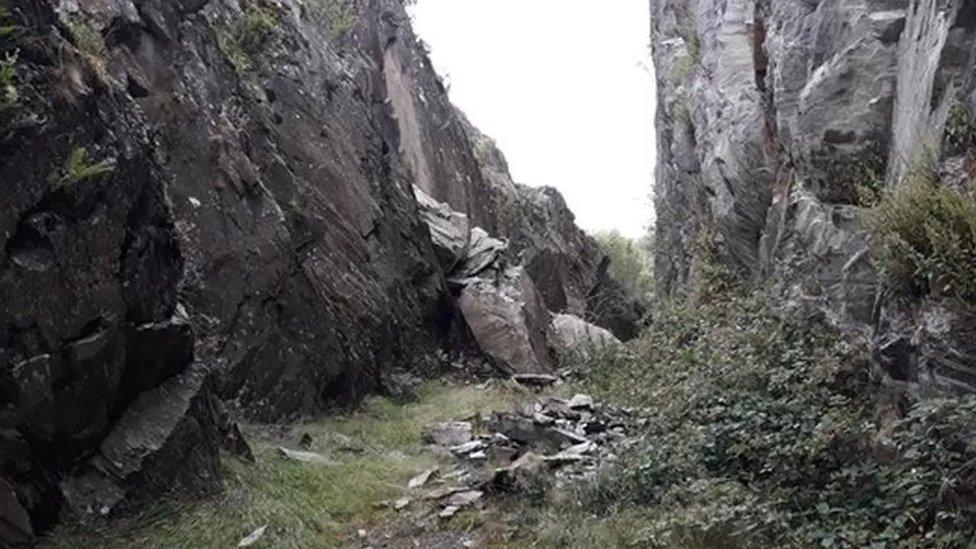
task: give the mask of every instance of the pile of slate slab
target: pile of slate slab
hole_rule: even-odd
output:
[[[437,503],[442,518],[448,518],[467,507],[481,507],[486,496],[495,493],[519,493],[543,485],[551,487],[593,478],[601,468],[616,461],[619,452],[635,441],[627,434],[643,421],[635,416],[633,411],[598,402],[588,395],[578,394],[568,399],[544,396],[514,412],[498,412],[427,426],[426,439],[438,453],[451,456],[456,465],[442,473],[439,469],[427,470],[414,477],[408,486],[412,493],[390,504],[398,510],[408,507],[417,498]]]

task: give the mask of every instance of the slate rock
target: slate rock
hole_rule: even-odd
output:
[[[470,442],[473,437],[473,428],[471,423],[466,421],[451,422],[441,423],[429,426],[425,430],[425,437],[428,441],[441,446],[456,446]]]
[[[549,314],[532,280],[521,267],[509,267],[496,280],[478,279],[468,284],[461,293],[459,304],[465,322],[473,334],[480,348],[488,355],[507,373],[544,373],[553,370],[554,365],[548,348],[549,332]]]

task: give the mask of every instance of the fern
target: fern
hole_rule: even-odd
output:
[[[108,159],[93,163],[89,160],[87,147],[75,147],[68,155],[63,167],[54,179],[58,187],[71,187],[77,184],[112,173],[115,169],[115,159]]]

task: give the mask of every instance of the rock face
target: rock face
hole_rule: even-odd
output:
[[[930,149],[938,155],[944,171],[957,172],[967,152],[951,145],[946,125],[951,110],[962,110],[970,120],[976,104],[973,76],[976,48],[976,7],[970,2],[943,0],[772,1],[768,0],[651,0],[652,44],[661,99],[657,115],[658,149],[656,200],[658,214],[656,272],[660,295],[689,293],[705,264],[712,256],[742,275],[776,289],[788,305],[820,310],[837,324],[872,336],[880,348],[899,356],[884,358],[886,379],[909,381],[909,387],[932,386],[976,389],[970,380],[976,359],[970,350],[961,355],[932,347],[923,316],[939,315],[940,303],[920,303],[909,313],[882,290],[870,260],[870,237],[861,227],[862,189],[897,185],[913,163]],[[949,340],[961,341],[964,322],[948,321]]]
[[[606,276],[606,258],[578,228],[556,192],[515,187],[502,163],[483,163],[475,131],[451,105],[399,0],[241,0],[12,0],[1,24],[18,30],[0,38],[0,56],[13,62],[15,95],[4,89],[0,112],[0,417],[0,544],[24,543],[66,509],[80,515],[103,514],[125,499],[173,489],[191,493],[206,491],[216,476],[217,442],[235,429],[223,424],[218,399],[251,420],[282,420],[354,400],[378,387],[385,371],[408,368],[468,329],[447,280],[464,258],[464,277],[473,277],[507,253],[523,271],[499,271],[513,284],[490,287],[497,297],[516,290],[536,308],[521,315],[535,360],[526,370],[549,368],[544,336],[550,310],[590,314],[605,326],[632,333],[638,307],[624,294],[614,293],[621,313],[595,311],[586,300],[614,283]],[[433,233],[413,190],[415,186],[450,206],[446,220],[460,223],[453,233]],[[498,196],[513,198],[504,218],[492,206]],[[533,277],[544,282],[535,295]]]

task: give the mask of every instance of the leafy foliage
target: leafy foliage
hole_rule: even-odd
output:
[[[115,168],[115,161],[111,159],[102,160],[97,162],[90,162],[87,147],[76,147],[69,154],[63,166],[52,176],[52,180],[57,186],[70,188],[79,183],[98,178],[113,172]]]
[[[878,239],[877,263],[889,286],[902,296],[916,298],[932,295],[958,298],[972,302],[976,300],[976,198],[971,194],[964,194],[941,185],[932,161],[915,164],[900,186],[884,193],[879,201],[867,214],[867,224]]]
[[[626,285],[628,289],[636,295],[646,298],[651,296],[653,292],[653,265],[650,253],[650,241],[636,241],[624,236],[616,231],[599,232],[594,236],[611,260],[610,271],[615,277]]]
[[[218,28],[216,32],[218,45],[231,64],[238,73],[244,73],[254,70],[257,66],[258,57],[269,45],[274,35],[274,31],[278,23],[276,13],[273,8],[257,0],[253,0],[245,6],[243,19],[227,27]]]
[[[91,23],[79,15],[69,17],[67,24],[72,36],[77,51],[92,72],[103,82],[107,83],[112,81],[107,68],[109,52],[103,36]]]
[[[956,104],[950,109],[948,118],[945,127],[945,137],[947,145],[956,151],[963,152],[973,149],[976,145],[976,126],[968,109],[964,106],[960,104]]]
[[[823,196],[830,201],[866,206],[876,202],[884,186],[887,163],[886,154],[878,146],[871,146],[857,153],[848,155],[818,155],[817,162],[823,168],[825,189],[822,189]]]
[[[631,543],[642,546],[720,547],[765,546],[962,546],[976,534],[976,511],[972,504],[976,449],[968,443],[976,425],[976,398],[925,400],[913,406],[904,418],[880,422],[864,395],[869,394],[867,353],[818,323],[787,318],[769,309],[763,296],[732,292],[695,306],[670,305],[660,309],[639,344],[638,358],[593,369],[591,382],[595,393],[642,407],[649,421],[643,446],[620,467],[609,472],[588,488],[583,497],[592,513],[616,513],[645,508],[649,519],[631,533]]]
[[[0,112],[4,112],[15,107],[19,104],[21,98],[18,84],[17,63],[19,54],[16,50],[8,53],[0,59]]]
[[[0,5],[0,40],[6,40],[11,38],[21,30],[21,27],[11,21],[11,13],[9,8],[4,5]]]
[[[358,22],[358,15],[355,9],[342,0],[309,0],[309,6],[314,16],[327,26],[330,36],[334,39],[340,38],[354,28]]]

